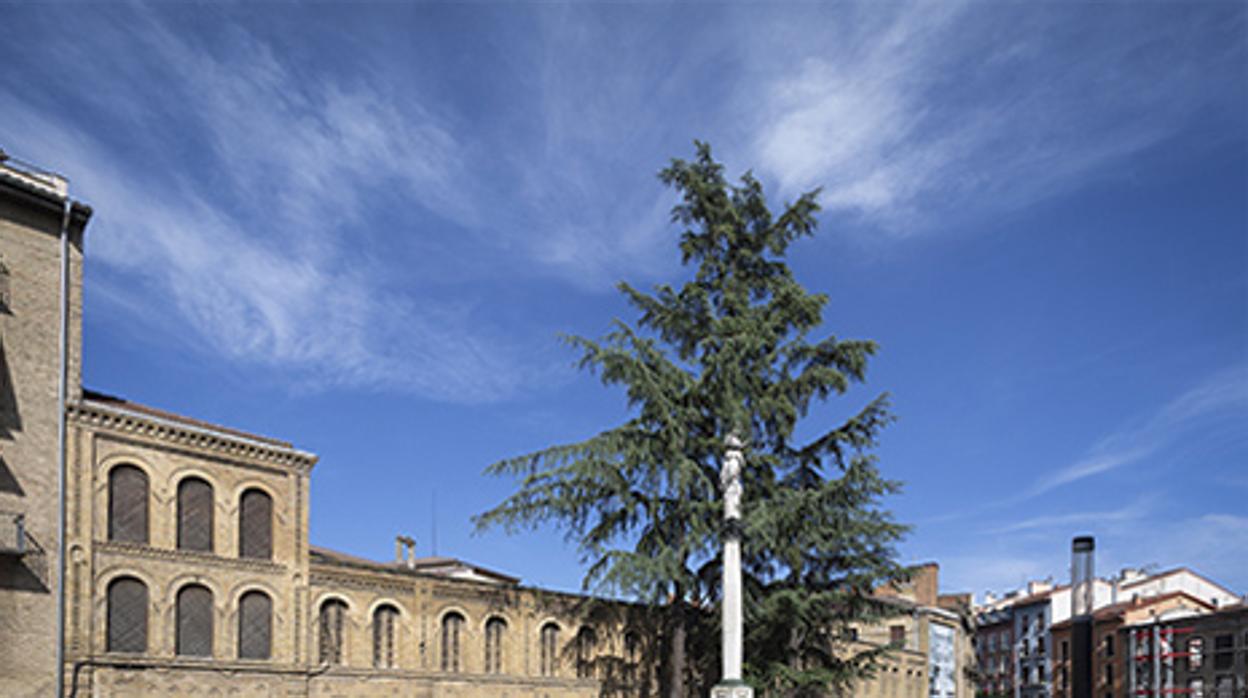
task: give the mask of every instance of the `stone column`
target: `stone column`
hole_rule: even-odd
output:
[[[722,574],[722,680],[712,690],[712,698],[753,698],[753,689],[742,681],[742,668],[743,638],[741,559],[741,499],[742,495],[741,474],[744,461],[741,442],[734,434],[725,439],[727,447],[721,472],[721,483],[724,499],[724,548]]]

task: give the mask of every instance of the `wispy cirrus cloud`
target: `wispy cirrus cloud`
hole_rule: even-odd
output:
[[[1147,516],[1151,510],[1155,497],[1145,496],[1119,509],[1093,511],[1073,512],[1058,514],[1037,516],[989,529],[987,533],[998,534],[1008,534],[1029,531],[1041,531],[1057,529],[1065,530],[1073,527],[1086,528],[1103,526],[1109,524],[1138,520]]]
[[[823,185],[825,205],[896,233],[919,231],[959,219],[963,212],[1019,207],[1110,173],[1115,161],[1160,142],[1185,126],[1193,116],[1226,100],[1244,58],[1242,43],[1229,52],[1210,55],[1201,42],[1221,25],[1243,26],[1243,15],[1206,6],[1208,11],[1162,21],[1137,19],[1129,8],[1105,8],[1078,25],[1058,21],[1054,7],[1000,8],[957,2],[877,6],[878,11],[838,15],[811,26],[831,25],[834,48],[808,52],[764,88],[753,151],[755,160],[790,193]],[[1208,87],[1222,78],[1228,90]]]
[[[100,297],[130,312],[140,311],[174,337],[193,331],[198,346],[249,366],[279,368],[301,385],[337,385],[409,392],[440,400],[481,401],[507,396],[540,369],[519,359],[513,344],[475,322],[471,302],[419,296],[394,287],[394,268],[357,238],[378,191],[398,191],[398,197],[465,225],[474,224],[458,143],[447,128],[415,102],[398,103],[380,88],[296,75],[261,41],[238,29],[225,47],[194,46],[149,16],[134,16],[142,32],[97,27],[80,51],[111,57],[107,65],[75,64],[88,78],[96,71],[109,89],[89,97],[94,118],[123,125],[137,149],[147,149],[149,168],[122,168],[124,162],[101,130],[86,130],[17,93],[0,101],[0,134],[26,158],[49,163],[70,176],[74,193],[97,209],[91,235],[92,258],[110,271],[98,280]],[[182,150],[179,160],[163,156],[168,150]],[[186,170],[187,155],[202,169]]]
[[[1215,373],[1136,423],[1118,430],[1104,437],[1091,447],[1085,456],[1072,464],[1056,469],[1037,481],[1013,502],[1036,497],[1063,486],[1115,470],[1147,458],[1205,420],[1224,414],[1242,414],[1248,407],[1248,365],[1239,365]]]

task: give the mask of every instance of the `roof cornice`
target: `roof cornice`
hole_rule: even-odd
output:
[[[229,458],[291,468],[304,472],[310,471],[319,458],[315,454],[289,447],[285,447],[261,440],[148,414],[116,405],[104,404],[85,399],[68,406],[67,417],[80,424],[151,438],[163,442],[217,453]]]

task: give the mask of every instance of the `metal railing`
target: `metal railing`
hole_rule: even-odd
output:
[[[27,550],[27,537],[25,527],[24,513],[6,512],[0,511],[0,555],[23,555]]]

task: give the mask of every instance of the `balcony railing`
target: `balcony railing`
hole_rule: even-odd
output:
[[[0,555],[21,556],[27,552],[27,537],[25,527],[24,515],[20,513],[8,512],[0,512]]]

